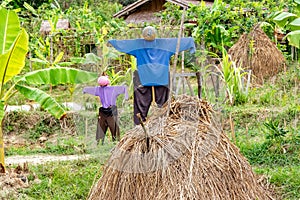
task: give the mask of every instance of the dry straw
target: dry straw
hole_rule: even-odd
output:
[[[251,69],[254,76],[254,83],[261,84],[265,82],[263,81],[274,76],[285,67],[285,59],[281,52],[277,48],[275,43],[273,43],[260,27],[258,24],[253,29],[249,34],[243,34],[240,38],[236,44],[231,47],[228,53],[231,55],[231,60],[235,61],[237,66],[241,66],[244,69]]]
[[[224,200],[241,199],[272,199],[269,193],[252,171],[251,167],[247,161],[240,153],[237,147],[231,143],[224,133],[218,129],[217,124],[214,120],[212,107],[206,102],[190,96],[182,96],[172,101],[169,115],[166,116],[167,108],[160,109],[145,123],[146,134],[141,126],[137,126],[129,131],[125,135],[112,151],[112,154],[103,170],[102,176],[92,188],[88,198],[92,200],[94,199],[117,200],[146,200],[151,199],[160,200],[193,199],[197,200],[220,199]],[[147,143],[145,134],[149,140]]]

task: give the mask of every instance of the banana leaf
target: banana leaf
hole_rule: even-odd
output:
[[[31,72],[27,73],[19,79],[25,82],[30,85],[37,85],[50,84],[54,86],[56,85],[63,84],[76,84],[87,83],[95,81],[98,77],[98,74],[93,72],[89,72],[77,69],[64,67],[59,67],[55,68],[50,68],[38,70]]]
[[[84,63],[85,64],[91,64],[89,63],[95,64],[99,64],[101,60],[101,58],[97,56],[93,53],[87,53],[86,55],[85,53],[85,58],[86,56]]]
[[[287,12],[283,12],[279,14],[273,19],[276,24],[280,27],[282,28],[286,26],[288,23],[289,22],[293,21],[296,17],[297,19],[297,15],[292,13]]]
[[[55,59],[53,63],[55,65],[59,63],[62,59],[64,54],[64,52],[60,52],[59,54]]]
[[[19,74],[23,68],[25,64],[25,58],[28,51],[28,35],[24,29],[22,29],[14,42],[11,47],[10,50],[0,56],[0,80],[2,84],[4,84],[8,81],[12,79],[15,75]]]
[[[37,58],[32,58],[30,59],[32,62],[36,62],[42,64],[47,65],[50,63],[46,60],[44,60]]]
[[[17,15],[15,12],[6,10],[7,9],[0,9],[0,54],[3,54],[10,49],[15,40],[19,33],[20,29],[19,20]]]
[[[27,98],[36,102],[40,104],[42,108],[43,108],[52,115],[56,118],[59,119],[66,115],[66,113],[63,107],[52,97],[46,93],[39,89],[26,86],[22,85],[16,85],[15,88],[22,94]]]
[[[292,31],[300,30],[300,18],[296,18],[296,19],[292,21],[292,22],[287,25],[288,28]]]
[[[296,7],[296,10],[293,12],[298,12],[299,14],[300,8],[300,0],[294,0],[294,2],[298,5],[294,6]]]
[[[285,36],[288,40],[290,45],[294,46],[298,48],[300,48],[300,43],[299,45],[300,41],[300,30],[296,30],[298,31],[293,31],[289,33]]]

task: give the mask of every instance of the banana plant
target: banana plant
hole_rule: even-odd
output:
[[[217,71],[221,74],[221,77],[224,83],[225,83],[226,95],[228,98],[231,105],[243,103],[247,102],[248,98],[248,85],[244,86],[243,81],[243,79],[249,74],[240,67],[237,67],[233,61],[231,61],[230,57],[225,50],[223,50],[222,55],[222,59],[220,60],[220,64],[221,68],[217,67],[216,66]]]
[[[289,33],[284,37],[288,39],[290,45],[295,47],[300,48],[300,0],[294,0],[293,12],[285,12],[287,11],[277,12],[272,14],[271,17],[277,26],[289,32]]]
[[[37,88],[36,86],[47,84],[57,85],[60,84],[77,84],[90,82],[97,80],[98,74],[71,68],[60,67],[58,68],[49,68],[35,71],[21,75],[19,75],[25,65],[25,61],[28,50],[28,35],[26,31],[20,27],[19,18],[15,12],[4,9],[0,9],[0,171],[5,172],[4,152],[3,129],[2,124],[5,114],[5,109],[8,104],[8,100],[15,94],[18,92],[24,95],[25,97],[38,103],[47,111],[55,117],[59,119],[66,115],[66,111],[55,99],[45,92]]]

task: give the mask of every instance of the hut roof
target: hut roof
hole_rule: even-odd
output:
[[[70,23],[68,19],[58,19],[58,21],[56,25],[56,29],[62,29],[67,30],[65,29],[70,29]],[[43,20],[45,21],[42,21],[40,29],[40,32],[44,34],[48,34],[51,30],[51,28],[50,24],[48,20]]]
[[[119,18],[123,17],[127,23],[138,23],[151,21],[152,22],[158,21],[154,14],[156,12],[163,10],[163,5],[167,2],[169,2],[177,5],[183,8],[189,7],[190,5],[191,4],[196,5],[200,3],[202,1],[196,0],[139,0],[127,6],[123,9],[115,14],[114,13],[114,17]],[[213,0],[206,0],[208,1],[203,1],[205,2],[207,6],[211,6],[213,4]]]

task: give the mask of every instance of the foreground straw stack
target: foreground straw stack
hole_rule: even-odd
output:
[[[141,126],[138,126],[128,132],[118,144],[113,151],[109,160],[103,171],[102,177],[98,181],[93,187],[89,195],[89,199],[94,199],[117,200],[115,199],[128,200],[139,199],[143,200],[154,199],[158,200],[183,199],[195,199],[199,200],[218,199],[227,200],[238,199],[272,199],[268,192],[257,180],[249,164],[239,151],[218,128],[213,120],[211,107],[205,102],[192,97],[182,96],[171,103],[171,109],[167,117],[167,108],[161,110],[150,118],[145,126],[146,128],[146,134]]]

